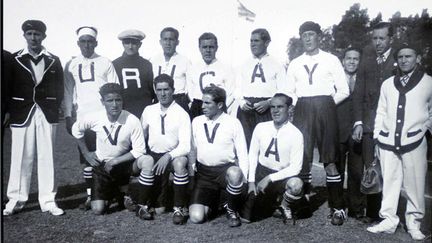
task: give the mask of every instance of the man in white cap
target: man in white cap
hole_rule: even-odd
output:
[[[76,119],[80,119],[91,113],[105,110],[100,101],[99,88],[106,83],[119,83],[118,77],[114,68],[110,60],[95,53],[95,49],[97,45],[97,29],[93,27],[85,26],[77,29],[77,33],[78,39],[77,43],[81,51],[81,55],[74,57],[66,64],[64,72],[65,87],[64,94],[64,114],[66,121],[66,127],[69,133],[71,133],[71,127]],[[87,201],[80,207],[86,209],[90,209],[90,200],[92,180],[92,168],[85,160],[80,151],[80,162],[85,165],[83,173],[86,183],[88,196]],[[90,151],[96,150],[96,136],[94,132],[90,131],[86,131],[85,137],[86,143]]]
[[[139,49],[142,45],[142,41],[145,37],[144,33],[138,30],[131,29],[121,32],[118,36],[119,41],[121,39],[124,50],[122,56],[112,61],[120,81],[120,84],[124,90],[123,92],[124,96],[124,109],[130,112],[136,116],[140,117],[145,107],[153,103],[155,96],[152,81],[153,83],[153,72],[151,63],[139,55]]]
[[[63,98],[63,71],[59,58],[48,52],[42,44],[46,36],[46,25],[40,20],[27,20],[22,24],[23,35],[27,43],[25,48],[13,54],[10,60],[8,71],[11,79],[7,92],[9,96],[7,110],[10,115],[10,124],[12,135],[11,163],[7,194],[9,200],[3,211],[4,216],[11,215],[20,211],[28,199],[30,187],[33,162],[37,156],[39,203],[42,211],[56,216],[64,214],[63,210],[57,207],[55,202],[56,190],[54,179],[54,161],[53,154],[54,140],[59,117],[59,107]]]

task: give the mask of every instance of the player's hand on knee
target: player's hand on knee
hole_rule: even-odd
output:
[[[261,101],[254,104],[254,109],[259,113],[263,113],[269,109],[270,105],[269,101],[265,100],[263,101]]]
[[[107,173],[110,173],[113,168],[115,164],[116,163],[112,160],[107,160],[109,161],[105,161],[104,165],[103,163],[104,168]]]
[[[249,182],[248,185],[248,194],[253,193],[256,197],[257,193],[255,182]]]
[[[71,130],[74,123],[74,119],[71,117],[67,117],[65,118],[66,124],[66,129],[69,134],[72,135],[72,134]]]
[[[86,160],[91,166],[96,167],[100,165],[101,163],[97,157],[98,156],[94,153],[96,152],[87,152],[89,153],[85,153],[84,156]]]
[[[249,101],[245,101],[247,102],[241,106],[241,108],[243,111],[247,111],[252,110],[254,109],[252,105]]]
[[[171,160],[171,155],[168,153],[167,153],[161,157],[153,167],[154,174],[156,175],[160,175],[164,173],[168,165],[168,164]]]
[[[356,126],[355,127],[353,131],[352,138],[352,139],[357,142],[360,142],[362,138],[363,131],[363,127],[362,125],[358,125]]]
[[[258,183],[257,188],[258,192],[263,193],[264,195],[265,191],[265,190],[270,183],[271,181],[269,177],[270,176],[267,176],[265,177]]]

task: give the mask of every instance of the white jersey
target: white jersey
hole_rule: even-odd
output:
[[[185,56],[181,55],[176,52],[172,56],[169,61],[165,61],[165,58],[163,54],[158,55],[150,59],[151,64],[152,62],[154,78],[162,74],[167,74],[171,76],[174,80],[174,90],[175,88],[174,94],[182,94],[187,93],[188,89],[187,88],[187,74],[191,65],[190,61]]]
[[[93,113],[75,122],[72,128],[72,133],[75,138],[79,139],[83,137],[86,130],[91,130],[96,132],[96,154],[99,160],[103,161],[115,158],[130,152],[134,158],[137,158],[145,153],[145,144],[143,132],[139,119],[127,111],[123,110],[116,122],[113,123],[109,121],[105,111]]]
[[[303,161],[303,135],[292,123],[288,122],[278,129],[275,128],[273,121],[258,123],[253,133],[249,153],[249,161],[250,161],[248,182],[255,182],[255,174],[258,161],[260,164],[277,172],[270,174],[271,181],[277,181],[298,175],[301,170]]]
[[[248,163],[246,142],[244,132],[239,120],[223,112],[216,120],[211,120],[203,115],[197,117],[192,121],[193,143],[197,151],[197,160],[202,164],[208,166],[216,166],[235,162],[236,158],[238,159],[239,166],[246,178],[248,170]]]
[[[282,64],[268,54],[266,54],[260,58],[252,57],[246,61],[237,75],[236,88],[236,97],[242,106],[245,102],[243,97],[266,98],[271,98],[276,92],[286,93],[287,86],[286,85],[286,79],[285,70]]]
[[[90,113],[105,110],[100,100],[101,98],[99,92],[100,87],[107,83],[119,83],[118,77],[114,68],[110,60],[95,53],[90,58],[86,58],[81,55],[70,60],[65,66],[64,77],[65,88],[64,97],[65,117],[72,116],[72,112],[75,106],[78,119]]]
[[[148,131],[148,144],[151,151],[157,153],[165,153],[169,152],[172,158],[183,156],[185,156],[190,152],[191,136],[191,124],[189,116],[182,107],[181,107],[174,101],[168,108],[166,111],[162,111],[159,103],[148,106],[145,108],[141,117],[141,124],[146,134]]]
[[[191,100],[195,99],[202,100],[202,92],[204,88],[213,84],[224,89],[227,94],[226,104],[228,108],[232,103],[234,99],[233,95],[235,84],[234,75],[232,69],[222,63],[215,58],[210,64],[205,63],[204,61],[200,61],[199,63],[192,65],[190,72],[188,76],[188,93]]]
[[[311,56],[304,54],[294,59],[290,64],[287,71],[287,75],[289,95],[294,98],[294,105],[296,102],[298,97],[307,97],[327,95],[328,96],[333,96],[336,105],[349,96],[349,89],[344,70],[341,63],[337,57],[329,53],[319,50],[319,53]]]

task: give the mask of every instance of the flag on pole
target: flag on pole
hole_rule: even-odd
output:
[[[238,11],[238,16],[242,18],[245,18],[245,20],[250,22],[254,22],[256,15],[255,13],[245,7],[240,1],[241,0],[237,0],[238,4],[239,2]]]

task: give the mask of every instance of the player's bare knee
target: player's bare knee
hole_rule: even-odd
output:
[[[187,173],[187,167],[188,161],[187,157],[183,156],[175,158],[172,162],[172,165],[175,173],[181,175],[183,175]]]
[[[91,206],[92,212],[96,215],[101,215],[105,213],[106,209],[106,204],[104,200],[96,200],[91,202]]]
[[[324,163],[325,170],[327,175],[332,175],[332,176],[340,174],[339,173],[338,171],[335,163],[326,163],[325,165]]]
[[[303,182],[300,178],[296,177],[292,177],[294,178],[291,178],[287,181],[286,186],[285,188],[288,193],[288,194],[297,196],[302,194]]]
[[[231,166],[227,171],[227,179],[230,184],[235,185],[239,185],[241,184],[243,180],[243,176],[242,172],[240,168],[236,166]]]
[[[143,155],[136,159],[136,160],[134,164],[136,164],[136,166],[140,171],[144,170],[148,170],[148,171],[152,170],[152,169],[154,162],[153,158],[151,156],[147,155]]]
[[[200,224],[204,222],[205,220],[205,212],[204,208],[200,205],[191,205],[189,209],[189,218],[190,222],[196,224]]]

